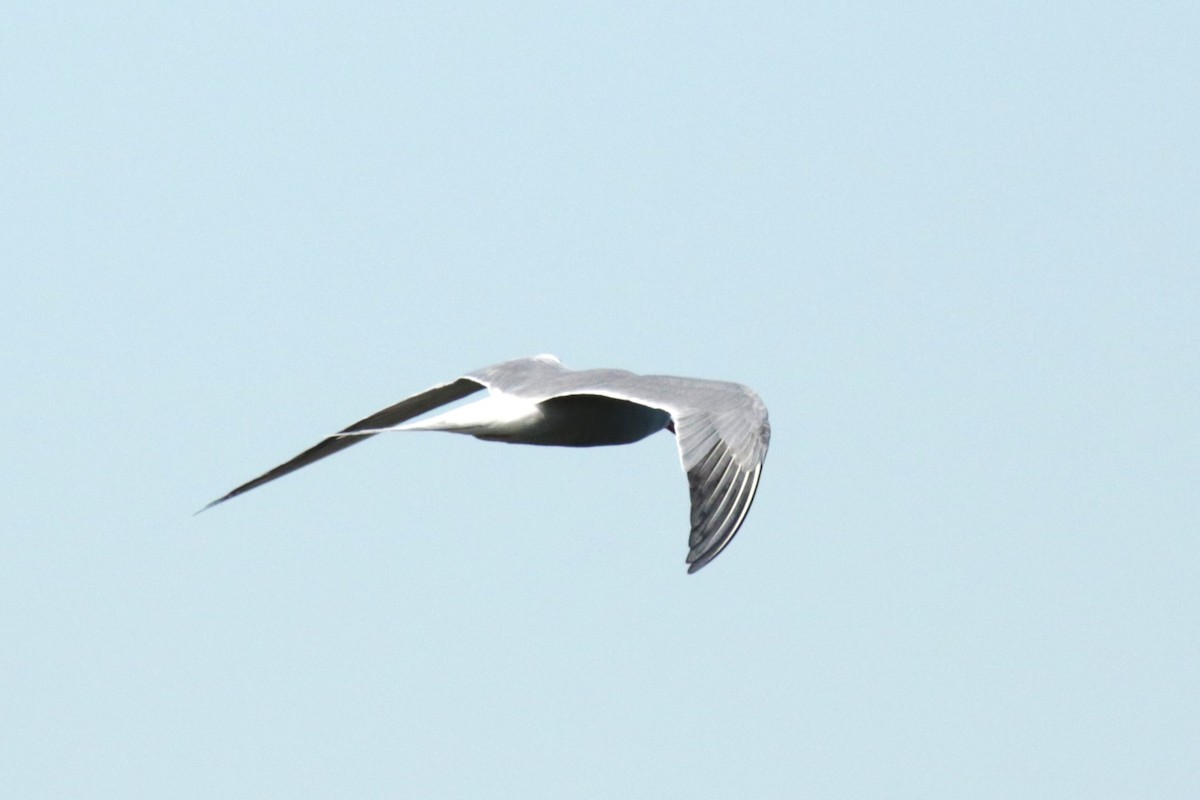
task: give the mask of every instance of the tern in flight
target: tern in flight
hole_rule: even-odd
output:
[[[666,376],[645,376],[618,369],[569,370],[554,356],[542,355],[499,363],[418,393],[355,423],[205,506],[204,510],[278,478],[376,434],[391,431],[441,431],[471,435],[483,440],[522,444],[582,447],[633,443],[665,428],[676,436],[680,460],[689,482],[691,505],[688,570],[692,574],[709,563],[729,544],[745,519],[757,489],[771,434],[766,407],[751,389],[735,383]],[[485,389],[487,396],[432,417],[411,422],[412,418]]]

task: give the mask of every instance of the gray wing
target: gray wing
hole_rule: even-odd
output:
[[[363,434],[359,436],[344,436],[357,430],[385,428],[396,425],[443,405],[465,397],[484,388],[478,381],[466,378],[460,378],[452,382],[442,384],[412,396],[356,422],[340,431],[338,435],[330,436],[286,462],[243,484],[205,506],[202,511],[267,483],[366,439],[375,434]]]
[[[742,525],[756,493],[770,438],[770,426],[766,407],[756,393],[741,384],[667,376],[642,376],[618,370],[592,370],[555,377],[564,394],[585,393],[599,394],[662,409],[671,415],[682,467],[688,478],[691,501],[691,530],[689,538],[688,571],[694,573],[709,563],[727,546]]]
[[[726,446],[718,442],[701,462],[687,473],[691,498],[691,532],[689,538],[688,573],[694,573],[709,563],[728,545],[742,525],[756,492],[762,469],[761,463],[749,469],[739,464]]]
[[[688,478],[691,506],[688,564],[688,574],[698,571],[719,555],[735,536],[745,519],[756,493],[769,443],[770,429],[765,407],[757,397],[747,390],[746,402],[739,407],[679,414],[674,419],[681,460]]]

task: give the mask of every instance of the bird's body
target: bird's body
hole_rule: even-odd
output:
[[[769,442],[770,428],[765,406],[750,389],[735,383],[665,376],[644,376],[616,369],[570,371],[553,356],[537,356],[502,363],[476,371],[413,396],[356,423],[206,506],[215,505],[295,470],[372,435],[389,431],[439,431],[466,434],[483,440],[519,444],[584,447],[633,443],[663,429],[676,433],[682,466],[688,477],[692,500],[689,572],[697,571],[722,551],[740,527],[754,497]],[[431,410],[483,389],[489,391],[486,397],[423,420],[408,421]]]
[[[490,394],[485,398],[422,421],[399,425],[394,430],[418,430],[463,433],[483,440],[519,444],[582,447],[627,444],[638,441],[665,428],[671,419],[667,412],[627,401],[589,394],[556,396],[538,401],[519,398],[505,394]]]

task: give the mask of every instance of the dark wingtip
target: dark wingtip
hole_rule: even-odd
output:
[[[225,496],[210,502],[192,514],[193,517],[198,515],[211,508],[227,500],[229,496]]]

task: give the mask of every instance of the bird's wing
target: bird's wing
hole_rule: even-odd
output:
[[[727,546],[742,525],[756,493],[770,437],[770,428],[765,408],[756,396],[751,395],[752,403],[736,411],[697,411],[673,415],[681,461],[688,478],[691,506],[688,564],[688,573],[693,573],[705,566]]]
[[[745,519],[756,492],[770,439],[770,426],[765,405],[755,393],[741,384],[666,376],[641,376],[617,370],[595,370],[570,374],[571,387],[561,394],[591,393],[612,397],[664,410],[670,414],[683,469],[688,478],[691,500],[691,528],[687,561],[690,574],[704,567],[728,545]]]
[[[460,378],[452,382],[438,385],[401,401],[352,424],[336,434],[325,439],[286,462],[243,484],[205,506],[202,511],[260,486],[301,468],[363,440],[375,434],[366,433],[356,436],[345,436],[359,430],[371,430],[394,426],[438,407],[465,397],[484,388],[484,384],[472,379]]]

